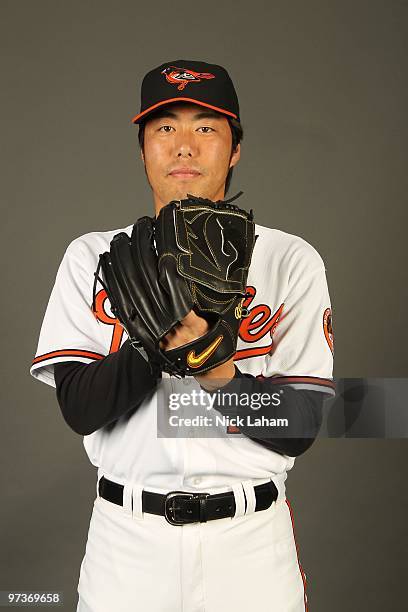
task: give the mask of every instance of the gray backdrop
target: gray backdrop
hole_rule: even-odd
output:
[[[1,1],[2,124],[2,313],[3,327],[1,560],[1,589],[63,589],[68,610],[75,609],[76,588],[95,491],[96,469],[89,464],[80,438],[64,423],[52,388],[37,382],[27,373],[35,351],[41,322],[60,260],[70,240],[86,232],[124,227],[143,214],[152,214],[152,200],[139,155],[136,127],[129,122],[139,107],[139,86],[145,71],[170,59],[200,59],[225,65],[236,83],[245,133],[240,162],[231,185],[230,196],[241,188],[255,209],[257,222],[302,236],[319,251],[325,262],[334,315],[336,377],[405,377],[407,373],[406,277],[407,173],[407,2],[392,0],[264,2],[149,3],[97,1]],[[406,599],[405,584],[407,534],[407,440],[329,440],[319,440],[296,463],[287,480],[287,495],[293,506],[300,559],[307,574],[310,611],[401,610]]]

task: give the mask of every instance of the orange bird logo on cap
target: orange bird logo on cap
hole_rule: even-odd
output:
[[[184,90],[187,84],[193,82],[199,82],[204,79],[210,79],[215,78],[215,75],[208,73],[197,72],[180,68],[174,66],[170,66],[166,68],[160,73],[165,75],[166,79],[169,83],[178,85],[177,89],[180,91]]]

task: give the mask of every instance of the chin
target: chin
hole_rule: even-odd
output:
[[[178,200],[187,199],[189,194],[198,197],[212,199],[216,199],[214,197],[215,189],[210,189],[204,185],[200,185],[199,182],[189,181],[188,182],[180,183],[173,185],[167,185],[168,188],[156,192],[159,200],[167,204],[173,200]]]
[[[199,197],[204,197],[202,198],[208,197],[206,191],[199,187],[195,187],[194,185],[182,185],[179,189],[175,190],[174,194],[171,199],[179,200],[182,199],[187,199],[189,194]]]

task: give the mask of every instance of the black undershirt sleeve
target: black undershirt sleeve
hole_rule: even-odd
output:
[[[151,373],[149,365],[138,351],[131,346],[127,339],[118,351],[110,354],[98,361],[87,364],[69,361],[55,364],[54,370],[57,398],[64,418],[68,425],[77,433],[81,435],[88,435],[108,424],[112,423],[127,412],[136,410],[146,397],[155,391],[158,381]]]
[[[302,454],[311,447],[321,427],[323,415],[323,403],[326,396],[324,392],[309,390],[295,389],[286,385],[279,386],[266,379],[258,379],[249,374],[243,373],[235,366],[235,377],[226,385],[217,392],[214,408],[224,416],[242,417],[243,424],[239,426],[240,432],[262,446],[280,454],[294,457]],[[279,393],[280,402],[278,406],[269,405],[261,407],[255,411],[250,407],[237,404],[230,405],[222,399],[222,393],[238,393],[247,395]],[[248,415],[252,423],[255,419],[284,418],[288,419],[288,428],[277,430],[272,427],[247,425]],[[277,436],[277,432],[281,430],[282,434]]]
[[[149,365],[127,340],[118,351],[107,356],[101,360],[87,364],[75,362],[55,363],[54,370],[57,398],[65,421],[78,435],[88,435],[108,424],[112,423],[128,412],[136,410],[146,397],[154,393],[157,387],[158,379],[152,375]],[[293,436],[295,432],[302,431],[302,436],[294,437],[277,437],[265,428],[256,428],[244,425],[239,428],[242,433],[265,448],[289,456],[297,456],[305,452],[313,443],[322,423],[322,407],[325,396],[323,392],[307,390],[297,390],[284,385],[279,408],[269,406],[260,408],[255,413],[252,409],[239,406],[225,408],[216,401],[214,407],[222,414],[230,416],[253,417],[288,417],[289,427],[285,436]],[[237,391],[237,379],[245,380],[239,391],[251,394],[270,393],[277,391],[277,385],[272,385],[267,379],[263,380],[241,372],[236,366],[235,378],[222,389],[223,393]]]

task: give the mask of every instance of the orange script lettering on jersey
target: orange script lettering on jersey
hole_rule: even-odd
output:
[[[253,300],[256,294],[256,288],[252,286],[248,286],[246,290],[249,295],[243,303],[243,307],[249,309],[249,315],[242,319],[239,330],[239,336],[245,343],[253,343],[258,341],[265,337],[269,332],[271,339],[279,321],[284,307],[283,302],[273,315],[270,307],[266,304],[261,303],[255,306],[251,309],[249,307]],[[267,345],[262,347],[247,348],[238,350],[234,356],[234,360],[244,359],[250,357],[264,355],[270,352],[273,345],[273,341]]]
[[[254,343],[262,339],[269,333],[271,339],[279,321],[284,307],[283,302],[273,315],[270,307],[266,304],[262,303],[255,306],[251,309],[249,307],[253,300],[256,294],[256,290],[254,286],[249,286],[245,289],[249,295],[243,302],[242,307],[249,310],[249,315],[242,319],[239,330],[239,337],[246,343]],[[110,315],[106,312],[105,307],[107,296],[106,291],[103,289],[96,294],[94,315],[100,323],[114,326],[109,354],[118,351],[120,347],[124,331],[123,327],[117,318]],[[265,346],[241,349],[237,350],[234,356],[235,361],[251,357],[266,355],[272,349],[273,340]]]
[[[95,309],[93,313],[97,320],[102,323],[108,325],[114,325],[109,353],[110,354],[118,351],[121,345],[124,329],[117,318],[108,314],[105,310],[105,305],[107,298],[106,290],[102,289],[97,294],[95,300]]]

